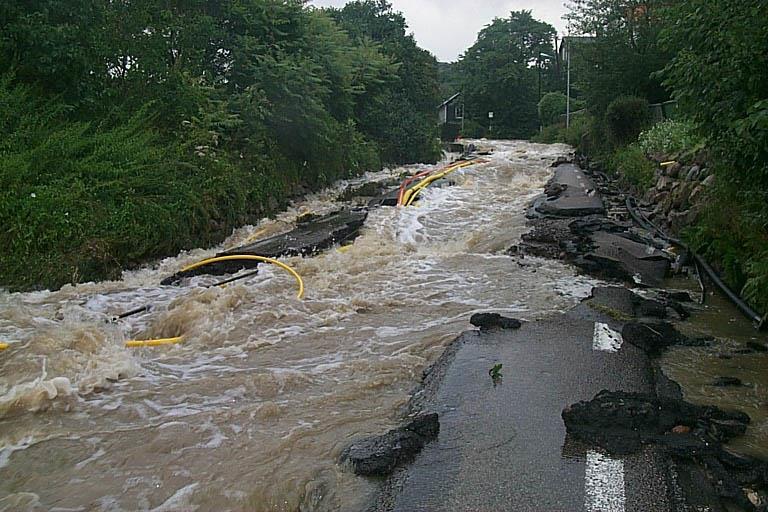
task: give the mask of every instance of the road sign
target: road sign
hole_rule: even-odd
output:
[[[488,114],[488,118],[491,119],[495,118],[494,117],[494,112],[489,112]]]

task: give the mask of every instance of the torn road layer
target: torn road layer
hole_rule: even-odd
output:
[[[683,456],[716,455],[721,448],[720,444],[744,433],[750,420],[745,413],[730,413],[711,406],[697,406],[678,399],[657,397],[653,394],[631,393],[603,390],[591,400],[579,402],[563,410],[562,417],[569,433],[598,446],[615,455],[625,455],[635,452],[644,444],[658,444],[670,450],[676,450]]]
[[[367,210],[343,210],[319,217],[315,217],[305,222],[299,222],[295,228],[289,232],[269,237],[244,246],[217,253],[215,257],[234,255],[253,255],[274,258],[289,256],[305,256],[317,253],[338,243],[352,240],[356,238],[367,217]],[[199,275],[217,275],[237,272],[245,268],[253,268],[259,264],[255,261],[227,261],[188,271],[181,271],[164,280],[161,284],[173,284],[184,278]]]
[[[557,167],[555,174],[545,189],[545,195],[536,200],[528,216],[531,221],[532,231],[522,237],[522,242],[515,251],[519,254],[565,259],[588,273],[600,278],[655,286],[660,284],[668,272],[674,257],[663,250],[670,247],[669,243],[641,233],[633,229],[631,223],[621,219],[610,219],[606,216],[607,210],[598,187],[586,173],[573,164],[564,164]]]
[[[646,445],[658,446],[669,460],[669,469],[674,472],[676,482],[671,482],[682,497],[681,510],[723,510],[726,503],[738,510],[766,510],[755,505],[751,494],[758,495],[758,490],[768,489],[768,463],[755,459],[734,454],[724,449],[722,443],[745,433],[750,420],[746,414],[738,412],[727,412],[712,406],[697,406],[675,398],[662,398],[649,394],[602,391],[590,401],[583,401],[566,408],[561,415],[569,434],[599,447],[614,456],[626,456],[636,452]]]

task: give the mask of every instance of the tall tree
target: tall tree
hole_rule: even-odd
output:
[[[508,18],[497,18],[480,32],[474,45],[461,57],[459,65],[464,76],[465,108],[470,118],[488,128],[492,128],[494,136],[518,138],[524,138],[534,134],[539,125],[537,108],[538,100],[538,65],[544,65],[540,57],[542,53],[553,55],[556,30],[550,25],[532,18],[531,11],[513,11]],[[489,112],[495,113],[492,121],[488,117]]]
[[[665,25],[665,9],[672,3],[668,0],[571,0],[568,6],[570,11],[566,16],[573,34],[584,36],[571,42],[571,53],[575,67],[574,76],[590,110],[602,114],[613,99],[628,95],[642,97],[652,103],[661,102],[670,98],[668,93],[655,73],[661,70],[669,60],[670,54],[659,46],[659,33]]]
[[[346,4],[341,10],[329,9],[331,14],[359,45],[373,44],[396,65],[389,68],[386,87],[378,91],[375,97],[368,95],[360,97],[355,107],[356,117],[363,133],[380,145],[383,160],[392,163],[404,163],[415,160],[426,161],[435,161],[440,152],[437,145],[436,109],[440,102],[437,60],[428,52],[418,47],[413,36],[407,33],[407,26],[403,15],[394,11],[387,0],[357,0]]]

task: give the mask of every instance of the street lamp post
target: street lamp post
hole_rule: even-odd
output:
[[[567,61],[567,100],[566,123],[567,130],[570,126],[570,107],[571,73],[570,45],[570,38],[566,38],[566,51],[565,53]]]
[[[488,113],[489,123],[489,135],[492,135],[494,113],[495,112],[491,111]]]
[[[539,51],[537,60],[538,76],[538,103],[540,103],[542,98],[542,84],[541,67],[541,63],[542,57],[551,58],[555,58],[548,54]],[[543,126],[540,118],[540,132],[543,131]]]
[[[541,63],[542,57],[549,58],[554,58],[553,56],[539,51],[537,62],[538,72],[538,98],[540,102],[542,95],[542,86],[541,67]]]

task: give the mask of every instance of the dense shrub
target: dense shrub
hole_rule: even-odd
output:
[[[642,150],[635,145],[631,145],[626,147],[618,149],[610,158],[609,163],[609,169],[617,175],[620,182],[636,191],[644,192],[654,185],[654,179],[655,165],[647,159]]]
[[[123,267],[201,244],[215,243],[259,210],[267,194],[283,191],[285,186],[275,178],[276,173],[266,165],[261,166],[258,173],[245,171],[211,155],[192,155],[178,145],[161,139],[143,115],[137,115],[114,127],[69,122],[61,118],[62,105],[51,102],[35,101],[27,89],[19,86],[0,88],[0,117],[5,121],[0,128],[0,223],[0,240],[4,253],[0,261],[2,283],[11,288],[57,287],[63,284],[118,276]]]
[[[567,99],[566,95],[560,92],[551,92],[544,95],[538,105],[539,118],[542,126],[548,126],[562,121],[561,116],[566,115],[567,105]]]
[[[570,126],[567,129],[564,122],[543,127],[540,133],[533,137],[531,141],[543,143],[565,143],[582,150],[586,140],[592,127],[592,118],[587,114],[579,114],[571,118]]]
[[[545,143],[549,144],[554,143],[565,142],[565,129],[564,125],[554,124],[552,125],[544,126],[539,133],[531,138],[532,142]]]
[[[758,218],[750,215],[756,206],[738,201],[728,190],[716,190],[710,195],[711,200],[704,204],[704,209],[700,221],[684,233],[686,240],[709,261],[713,264],[733,289],[739,292],[754,308],[763,313],[768,312],[768,238],[765,234],[765,228]]]
[[[656,124],[649,129],[644,131],[639,135],[638,142],[638,146],[647,156],[672,155],[686,151],[694,148],[702,143],[701,138],[695,134],[695,126],[692,122],[685,120],[667,120]]]
[[[210,9],[188,2],[125,2],[40,0],[29,4],[7,1],[0,8],[0,241],[5,252],[0,267],[0,286],[14,288],[56,287],[67,282],[116,277],[121,269],[188,248],[217,243],[236,226],[249,222],[287,202],[291,195],[317,189],[337,179],[387,164],[436,161],[440,154],[434,116],[439,100],[436,59],[417,45],[404,20],[386,0],[357,0],[340,9],[315,9],[298,0],[219,1]]]
[[[768,38],[768,3],[763,0],[691,0],[673,4],[667,15],[676,20],[662,35],[662,42],[674,55],[664,71],[665,85],[671,89],[683,112],[693,120],[697,129],[706,139],[717,183],[709,211],[697,228],[695,243],[714,263],[722,268],[730,284],[739,289],[763,312],[768,311],[768,139],[768,54],[765,50],[765,42]]]
[[[487,136],[487,129],[483,126],[475,121],[471,120],[465,120],[464,126],[460,135],[465,138],[481,138]]]
[[[626,96],[615,99],[609,104],[605,114],[605,120],[609,135],[612,141],[617,145],[625,145],[635,141],[642,130],[646,128],[651,122],[651,118],[648,102],[644,99],[636,97]]]

